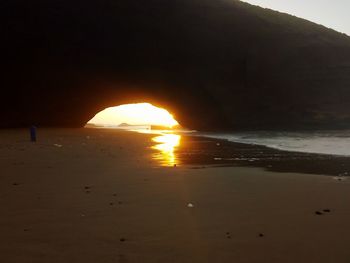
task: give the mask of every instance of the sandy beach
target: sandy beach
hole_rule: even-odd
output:
[[[28,130],[0,130],[0,263],[51,263],[173,262],[218,262],[255,263],[259,262],[278,263],[325,263],[350,263],[350,251],[348,247],[350,240],[350,180],[338,180],[331,176],[307,173],[293,173],[283,169],[267,170],[268,163],[254,167],[240,164],[216,166],[211,163],[191,162],[191,155],[183,153],[176,166],[163,166],[154,156],[158,154],[151,139],[154,135],[112,130],[90,129],[39,129],[37,143],[29,142]],[[192,147],[192,153],[197,149],[195,145],[188,142],[188,147]],[[298,160],[294,159],[292,167],[298,167]],[[321,159],[313,164],[322,163]],[[207,155],[204,149],[201,154]]]

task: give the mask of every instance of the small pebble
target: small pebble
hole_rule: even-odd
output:
[[[259,237],[264,237],[264,234],[260,233],[259,232]]]
[[[315,214],[318,215],[323,215],[323,213],[319,211],[316,211]]]
[[[115,204],[112,202],[108,204],[112,205],[110,206],[113,206]]]
[[[121,242],[125,242],[127,240],[125,238],[121,238],[120,241]]]
[[[323,212],[330,213],[332,211],[329,209],[323,209]]]

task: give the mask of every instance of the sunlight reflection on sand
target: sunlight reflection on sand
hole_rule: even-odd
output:
[[[175,150],[180,144],[181,139],[181,135],[173,134],[166,133],[152,138],[152,141],[158,143],[151,148],[158,150],[159,152],[154,155],[154,159],[159,161],[161,165],[166,166],[174,166],[178,164],[177,161],[178,161],[175,154]]]

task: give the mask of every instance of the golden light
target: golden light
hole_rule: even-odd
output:
[[[163,164],[173,166],[178,163],[174,152],[176,148],[180,145],[181,136],[180,135],[172,134],[162,134],[164,135],[157,136],[152,139],[154,142],[159,143],[151,148],[161,151],[156,155],[155,154],[155,159],[160,160],[162,165]]]
[[[122,123],[126,123],[132,125],[155,125],[164,126],[170,128],[179,124],[170,113],[166,110],[155,106],[149,103],[138,103],[136,104],[127,104],[119,106],[107,108],[94,116],[88,123],[90,124],[101,125],[116,126]]]

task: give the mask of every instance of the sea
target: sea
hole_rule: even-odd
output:
[[[152,130],[150,126],[144,125],[126,127],[106,126],[103,128],[114,128],[123,129],[145,133],[150,133],[159,134],[172,132],[175,133],[207,137],[226,140],[234,142],[255,145],[259,145],[280,150],[298,152],[312,153],[332,155],[343,156],[350,156],[350,130],[330,130],[308,131],[256,131],[234,132],[227,133],[209,132],[202,132],[183,130],[170,131],[162,130]]]
[[[343,131],[335,130],[323,130],[321,131],[298,131],[293,132],[287,131],[263,131],[220,133],[198,133],[198,135],[212,138],[223,139],[234,142],[256,145],[260,145],[280,150],[299,152],[313,153],[333,155],[344,156],[350,156],[350,130],[341,130]]]

